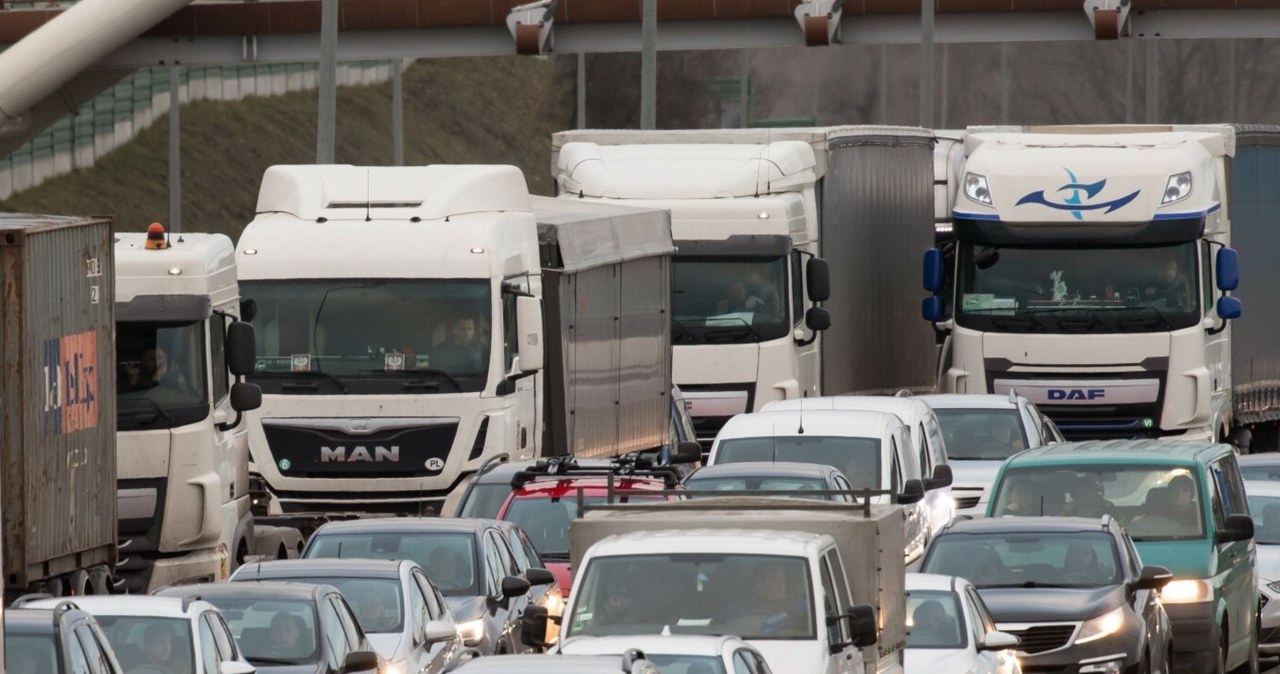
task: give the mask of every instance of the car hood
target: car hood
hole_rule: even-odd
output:
[[[989,588],[979,589],[979,594],[996,622],[1037,622],[1080,621],[1094,618],[1124,603],[1125,595],[1124,587],[1114,585],[1098,588]]]
[[[318,663],[313,664],[272,666],[265,666],[255,665],[257,674],[317,674],[324,671],[323,665]]]
[[[1260,582],[1266,583],[1280,580],[1280,545],[1266,544],[1258,544],[1256,548],[1257,554],[1256,558],[1257,576]]]
[[[1002,463],[1001,461],[988,460],[949,459],[948,464],[951,468],[953,475],[953,487],[982,487],[987,488],[991,486]]]
[[[444,597],[446,603],[452,612],[457,623],[461,623],[481,618],[486,612],[486,598],[482,596],[448,596]]]
[[[398,650],[403,639],[403,635],[399,633],[366,633],[366,635],[371,647],[380,655],[389,660],[393,660],[398,659]]]
[[[966,649],[913,648],[907,647],[904,652],[904,672],[934,672],[945,673],[974,671],[978,663],[975,653]]]

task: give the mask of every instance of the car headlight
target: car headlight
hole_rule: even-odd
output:
[[[1169,177],[1165,191],[1162,200],[1162,205],[1167,205],[1181,200],[1190,195],[1193,183],[1191,172],[1182,172]]]
[[[541,604],[547,611],[549,616],[560,616],[563,614],[564,604],[563,596],[559,588],[553,588],[544,595]]]
[[[1274,581],[1267,584],[1266,585],[1267,588],[1275,592],[1280,593],[1280,581]]]
[[[380,672],[380,674],[408,674],[408,664],[407,660],[399,660],[392,662],[386,662]]]
[[[485,627],[483,618],[475,620],[459,623],[457,629],[459,637],[466,646],[473,646],[477,645],[484,639],[485,631]]]
[[[966,173],[964,179],[964,190],[966,197],[975,202],[986,205],[991,206],[993,203],[987,180],[985,176],[973,173]]]
[[[1083,625],[1074,643],[1079,644],[1091,642],[1108,636],[1120,630],[1124,621],[1124,607],[1119,607],[1102,615],[1087,621]]]
[[[1189,603],[1207,601],[1212,597],[1212,587],[1206,579],[1178,579],[1170,582],[1163,587],[1160,596],[1162,601],[1166,603]]]

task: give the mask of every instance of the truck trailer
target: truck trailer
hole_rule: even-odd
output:
[[[109,219],[3,213],[0,217],[0,359],[4,374],[0,379],[0,507],[3,511],[3,548],[4,590],[7,600],[28,592],[63,594],[103,594],[112,590],[117,553],[115,353],[111,224]]]
[[[480,465],[503,452],[516,460],[554,454],[606,456],[663,446],[670,419],[669,309],[670,227],[666,212],[600,208],[590,211],[548,201],[531,202],[523,176],[514,166],[432,166],[416,167],[274,166],[264,176],[255,217],[237,243],[243,296],[254,303],[259,356],[250,380],[263,387],[263,408],[250,413],[249,447],[254,467],[270,491],[275,512],[346,511],[436,515]]]
[[[923,129],[884,127],[831,127],[825,128],[678,131],[566,131],[553,135],[552,167],[560,199],[604,202],[670,210],[677,248],[672,285],[673,376],[688,400],[699,440],[707,450],[719,429],[734,414],[756,411],[772,400],[841,393],[887,393],[906,388],[928,392],[933,386],[932,360],[919,354],[935,347],[934,334],[915,320],[909,268],[921,248],[932,245],[934,212],[933,137]]]

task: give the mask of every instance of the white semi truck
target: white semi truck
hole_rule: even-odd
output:
[[[933,139],[926,130],[883,127],[832,127],[828,128],[673,131],[568,131],[554,134],[552,166],[560,199],[605,202],[671,210],[677,248],[672,287],[673,374],[689,403],[699,441],[706,450],[723,424],[735,414],[756,411],[769,401],[847,392],[883,393],[905,388],[931,390],[934,376],[929,360],[918,355],[934,346],[934,335],[913,316],[911,261],[933,241]]]
[[[924,301],[923,314],[946,336],[938,368],[938,387],[941,392],[1007,394],[1014,389],[1051,416],[1067,438],[1158,436],[1225,440],[1233,429],[1231,320],[1241,315],[1241,302],[1229,294],[1237,285],[1237,256],[1231,244],[1232,214],[1227,182],[1237,139],[1233,127],[1084,127],[971,129],[964,136],[964,156],[952,211],[952,244],[925,254],[925,287],[935,294]]]
[[[250,378],[264,389],[263,407],[251,414],[249,446],[254,466],[270,493],[272,512],[364,512],[436,514],[484,461],[504,453],[514,460],[554,454],[604,456],[660,448],[669,435],[670,395],[669,277],[673,246],[666,212],[530,200],[523,174],[513,166],[432,166],[418,167],[274,166],[264,175],[255,216],[239,240],[237,254],[244,294],[254,305],[259,357]]]
[[[236,380],[254,366],[252,326],[242,321],[233,243],[221,234],[185,233],[168,236],[160,224],[152,224],[147,233],[120,233],[115,235],[116,407],[119,532],[121,538],[120,573],[129,592],[142,593],[167,584],[222,580],[250,555],[278,556],[280,547],[295,553],[299,534],[276,528],[255,528],[249,504],[247,422],[242,413],[258,406],[261,396],[258,386]]]

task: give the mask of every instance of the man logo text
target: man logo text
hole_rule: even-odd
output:
[[[342,446],[320,448],[320,462],[398,462],[400,449],[398,446],[375,446],[371,447],[357,446],[349,449]]]

